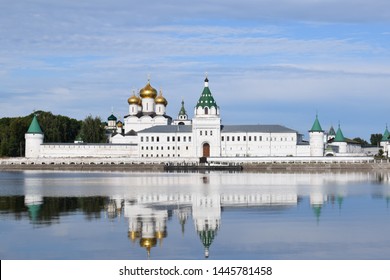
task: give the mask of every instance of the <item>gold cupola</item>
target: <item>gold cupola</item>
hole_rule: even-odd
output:
[[[158,104],[164,104],[162,105],[167,106],[168,102],[167,101],[162,95],[162,90],[160,90],[159,97],[158,95],[155,99],[155,103]]]
[[[139,104],[141,103],[141,99],[133,93],[133,94],[129,99],[128,97],[128,102],[129,106],[131,104]]]
[[[156,98],[157,94],[157,90],[150,85],[150,81],[148,79],[148,82],[146,86],[140,90],[140,97],[143,98]]]

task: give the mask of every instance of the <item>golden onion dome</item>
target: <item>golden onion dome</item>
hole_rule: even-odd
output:
[[[117,122],[117,127],[123,128],[121,127],[123,127],[123,123],[120,121]]]
[[[151,86],[149,80],[147,84],[144,88],[143,87],[140,91],[140,97],[143,98],[156,98],[157,94],[157,90]]]
[[[160,91],[159,97],[158,95],[155,99],[155,103],[158,104],[164,104],[166,107],[168,103],[167,101],[162,95],[162,91]]]
[[[129,98],[128,99],[128,104],[139,104],[141,101],[141,99],[137,96],[134,94]]]

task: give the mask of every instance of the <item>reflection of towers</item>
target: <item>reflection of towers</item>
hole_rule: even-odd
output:
[[[24,199],[25,206],[28,208],[28,211],[31,219],[33,223],[36,223],[38,220],[39,213],[42,205],[43,204],[43,200],[42,196],[38,195],[26,195]]]
[[[139,238],[140,246],[145,248],[147,251],[148,257],[150,257],[151,248],[156,246],[157,241],[163,242],[161,240],[167,236],[166,223],[168,216],[167,210],[157,210],[149,208],[143,205],[137,205],[125,204],[125,215],[129,221],[129,228],[128,235],[130,239],[134,242]]]
[[[120,197],[116,196],[112,198],[111,198],[108,203],[106,207],[107,211],[108,218],[113,219],[121,216],[122,207],[123,201]]]
[[[310,204],[313,209],[317,219],[317,224],[319,221],[319,217],[320,219],[321,212],[324,202],[328,201],[327,200],[327,195],[322,192],[322,191],[318,189],[314,192],[310,193]]]
[[[192,212],[196,230],[204,246],[205,253],[205,257],[208,258],[209,254],[209,249],[213,240],[215,237],[220,225],[221,214],[221,210],[220,195],[215,194],[215,195],[194,197],[192,208],[194,212]]]
[[[184,236],[185,228],[185,224],[189,217],[191,213],[191,208],[189,207],[182,207],[174,210],[174,214],[178,217],[181,228],[182,236]]]

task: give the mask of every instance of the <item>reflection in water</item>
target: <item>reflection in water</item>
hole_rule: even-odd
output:
[[[200,241],[199,246],[203,246],[204,257],[208,258],[223,222],[222,212],[226,210],[233,211],[248,209],[261,213],[266,210],[281,212],[294,208],[303,203],[308,203],[312,211],[312,219],[319,223],[324,205],[336,205],[341,210],[346,199],[350,196],[355,196],[367,192],[367,183],[375,183],[370,191],[373,198],[383,198],[388,203],[390,197],[389,182],[389,174],[373,173],[286,174],[231,174],[221,173],[199,174],[173,174],[155,173],[147,175],[143,174],[91,173],[44,173],[24,172],[26,173],[1,174],[2,183],[10,182],[15,177],[23,177],[22,184],[8,188],[4,183],[0,189],[0,215],[12,214],[16,221],[27,217],[34,226],[49,226],[53,223],[59,223],[59,217],[80,211],[89,220],[106,218],[113,221],[124,217],[128,225],[128,237],[132,243],[145,249],[148,257],[152,255],[152,249],[158,245],[163,247],[163,242],[168,236],[168,227],[167,222],[173,214],[179,222],[182,236],[186,236],[185,225],[192,218],[195,231]]]

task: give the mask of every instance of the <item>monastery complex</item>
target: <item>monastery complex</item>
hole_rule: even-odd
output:
[[[199,162],[199,158],[227,158],[290,157],[346,157],[369,156],[359,144],[345,138],[340,127],[335,131],[332,126],[327,132],[322,129],[317,115],[309,132],[309,140],[304,140],[302,134],[295,130],[281,125],[271,125],[267,124],[257,125],[234,125],[222,124],[220,116],[220,109],[209,87],[209,81],[206,76],[203,89],[195,106],[193,118],[189,117],[183,101],[177,117],[174,119],[166,114],[168,102],[162,94],[152,87],[149,80],[144,88],[128,98],[128,114],[124,117],[123,122],[112,115],[108,117],[106,128],[108,143],[99,144],[95,143],[85,143],[81,140],[74,143],[44,143],[44,134],[35,115],[25,136],[26,142],[26,158],[35,159],[42,158],[112,158],[141,159],[165,162],[174,161]],[[389,142],[389,133],[386,127],[382,144],[383,149],[387,153]]]

